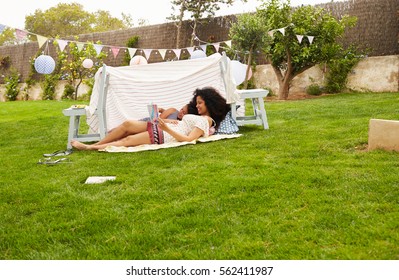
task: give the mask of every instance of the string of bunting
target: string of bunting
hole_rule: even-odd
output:
[[[220,48],[231,49],[231,40],[213,43],[206,42],[201,40],[193,33],[193,39],[199,43],[199,46],[195,47],[189,47],[178,49],[145,49],[122,47],[109,45],[97,44],[93,44],[97,54],[99,54],[106,46],[113,55],[115,59],[121,50],[126,50],[132,59],[138,51],[145,55],[148,61],[153,50],[158,51],[164,61],[167,51],[172,52],[172,50],[178,59],[183,49],[186,49],[192,57],[194,51],[198,48],[198,47],[205,52],[208,45],[212,45],[215,49],[217,53]],[[78,50],[82,50],[87,43],[76,41],[50,38],[37,34],[24,30],[15,28],[15,32],[16,38],[21,41],[25,41],[28,40],[28,35],[36,36],[39,48],[40,49],[46,42],[51,41],[57,41],[60,50],[62,53],[68,44],[68,43],[72,42],[76,43]],[[310,44],[312,44],[315,36],[304,35],[298,34],[296,36],[299,43],[302,43],[303,39],[307,37]],[[273,38],[275,33],[276,32],[280,32],[284,37],[285,33],[285,30],[288,26],[272,30],[268,32],[268,35]],[[0,24],[0,35],[8,26]],[[223,42],[227,47],[220,46]],[[234,51],[238,54],[244,52]],[[245,51],[244,54],[249,54]]]

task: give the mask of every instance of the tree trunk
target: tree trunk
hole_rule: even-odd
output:
[[[181,32],[183,20],[185,8],[185,0],[183,0],[181,6],[180,10],[179,19],[177,27],[177,32],[176,45],[176,49],[179,49],[180,47],[181,36]]]
[[[252,57],[253,47],[251,47],[250,51],[249,49],[248,63],[246,71],[244,86],[244,89],[247,89],[248,87],[248,80],[249,74],[251,67],[252,61]]]
[[[281,100],[285,100],[287,99],[289,94],[290,84],[293,78],[293,73],[292,60],[291,55],[287,49],[287,68],[284,72],[284,75],[282,72],[278,67],[273,66],[273,68],[276,74],[277,78],[279,82],[279,87],[278,98]]]

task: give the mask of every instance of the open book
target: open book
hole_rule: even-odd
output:
[[[150,121],[153,123],[157,123],[158,121],[158,108],[156,104],[151,104],[153,103],[149,104],[148,103],[147,107],[149,114]]]

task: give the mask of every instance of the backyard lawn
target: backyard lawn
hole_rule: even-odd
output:
[[[87,259],[148,260],[158,259],[189,260],[215,259],[326,260],[399,260],[399,153],[387,151],[367,151],[368,127],[370,118],[399,120],[399,93],[345,93],[304,100],[268,101],[266,105],[270,129],[265,131],[259,126],[247,126],[240,129],[240,138],[139,153],[112,153],[89,151],[75,151],[62,163],[52,166],[37,164],[43,154],[65,149],[69,119],[62,114],[62,110],[76,103],[71,101],[0,102],[0,156],[1,160],[0,187],[0,259],[42,259],[83,260]],[[116,180],[102,184],[83,184],[88,176],[116,176]]]

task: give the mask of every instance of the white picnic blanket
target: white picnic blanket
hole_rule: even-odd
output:
[[[189,102],[192,98],[195,89],[210,86],[216,88],[226,99],[229,104],[239,100],[239,94],[235,91],[236,87],[230,67],[230,61],[227,59],[226,71],[222,71],[221,63],[223,58],[219,53],[203,58],[185,60],[119,67],[113,67],[107,66],[106,70],[109,75],[109,82],[106,103],[106,120],[107,130],[111,130],[127,119],[140,119],[148,116],[147,105],[153,103],[163,108],[174,108],[179,109]],[[102,67],[96,74],[93,91],[87,111],[87,122],[90,128],[91,132],[98,133],[98,120],[95,112],[97,107],[100,91],[100,82]]]
[[[192,144],[196,144],[198,142],[204,142],[202,143],[226,139],[237,138],[241,136],[241,134],[217,134],[219,135],[214,135],[207,137],[201,137],[195,141],[196,140],[189,142],[173,142],[162,144],[147,144],[134,147],[123,147],[109,146],[104,149],[103,149],[99,151],[112,152],[136,152],[152,150],[156,150],[175,147]]]

